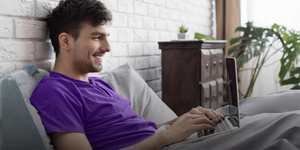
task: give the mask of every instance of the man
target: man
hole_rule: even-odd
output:
[[[151,121],[146,121],[135,113],[130,106],[130,101],[124,99],[120,96],[107,84],[103,80],[93,77],[88,77],[88,72],[98,72],[102,70],[102,59],[106,52],[110,52],[110,46],[107,39],[109,35],[107,25],[112,19],[110,11],[100,2],[96,0],[66,0],[60,2],[58,6],[47,16],[47,20],[50,36],[56,55],[55,65],[53,71],[40,82],[32,94],[31,101],[39,112],[47,133],[51,138],[56,149],[122,149],[161,149],[170,144],[180,142],[197,131],[202,129],[213,130],[214,126],[208,117],[217,122],[223,118],[222,114],[200,107],[194,108],[189,112],[181,116],[162,125],[168,124],[172,125],[167,130],[154,134],[157,128],[161,126],[156,124]]]

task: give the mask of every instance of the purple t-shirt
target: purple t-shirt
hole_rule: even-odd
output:
[[[93,149],[118,149],[130,146],[140,142],[153,135],[157,128],[155,123],[151,121],[146,121],[135,113],[131,107],[131,102],[124,99],[119,95],[106,83],[102,79],[95,77],[89,77],[90,83],[73,79],[61,74],[55,72],[51,72],[50,77],[46,76],[42,79],[33,92],[30,99],[32,104],[38,111],[44,125],[47,133],[56,132],[80,132],[85,134],[89,141]]]

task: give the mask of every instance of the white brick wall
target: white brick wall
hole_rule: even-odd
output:
[[[102,73],[108,72],[125,63],[129,62],[156,93],[161,97],[161,52],[158,48],[157,41],[168,41],[177,38],[178,27],[182,24],[188,28],[192,39],[194,32],[210,35],[212,34],[211,30],[212,26],[211,0],[102,0],[112,12],[113,20],[110,30],[110,35],[109,39],[112,51],[105,56],[103,64],[104,68]],[[60,0],[0,0],[0,77],[9,72],[22,68],[27,64],[33,64],[41,68],[51,71],[54,65],[55,56],[53,48],[48,37],[48,33],[44,19],[48,12],[49,8],[54,8]]]

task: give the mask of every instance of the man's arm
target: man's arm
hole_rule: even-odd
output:
[[[163,125],[170,124],[171,126],[166,130],[152,136],[139,143],[123,149],[124,150],[147,149],[151,150],[155,149],[159,150],[170,144],[179,142],[185,139],[197,131],[203,129],[214,130],[214,126],[211,121],[208,120],[207,116],[218,122],[220,117],[223,118],[222,115],[209,109],[205,109],[201,107],[191,109],[191,111],[177,118],[165,123],[157,126],[159,127]],[[92,148],[88,140],[85,135],[85,134],[77,132],[67,133],[60,133],[54,132],[49,134],[56,148],[57,149],[80,149],[91,150]]]
[[[185,139],[192,134],[201,129],[214,130],[214,126],[211,121],[210,121],[203,115],[188,114],[184,114],[177,119],[172,125],[171,127],[166,130],[152,136],[136,144],[129,147],[122,149],[125,150],[134,150],[138,149],[149,150],[159,150],[170,144],[179,142]],[[54,144],[56,149],[61,150],[77,150],[75,149],[93,150],[88,140],[85,135],[85,134],[77,132],[65,133],[60,133],[54,132],[49,134]]]
[[[203,129],[210,130],[214,130],[214,126],[212,122],[208,120],[206,116],[202,115],[189,114],[185,114],[181,116],[168,128],[168,129],[158,133],[148,138],[141,142],[126,148],[122,149],[123,150],[134,150],[138,149],[151,150],[159,150],[170,144],[177,143],[184,140],[185,139],[197,131]]]
[[[162,124],[158,124],[157,127],[158,128],[159,128],[164,125],[171,125],[180,117],[178,117],[172,120]]]
[[[49,134],[53,143],[54,143],[56,149],[59,150],[92,150],[92,148],[85,134],[77,132],[63,133],[53,132]]]

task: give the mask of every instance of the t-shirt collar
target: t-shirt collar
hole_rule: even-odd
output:
[[[63,74],[57,72],[51,71],[50,73],[50,77],[58,77],[73,81],[73,82],[84,83],[89,84],[93,84],[92,78],[88,77],[89,82],[79,80],[71,78]]]

